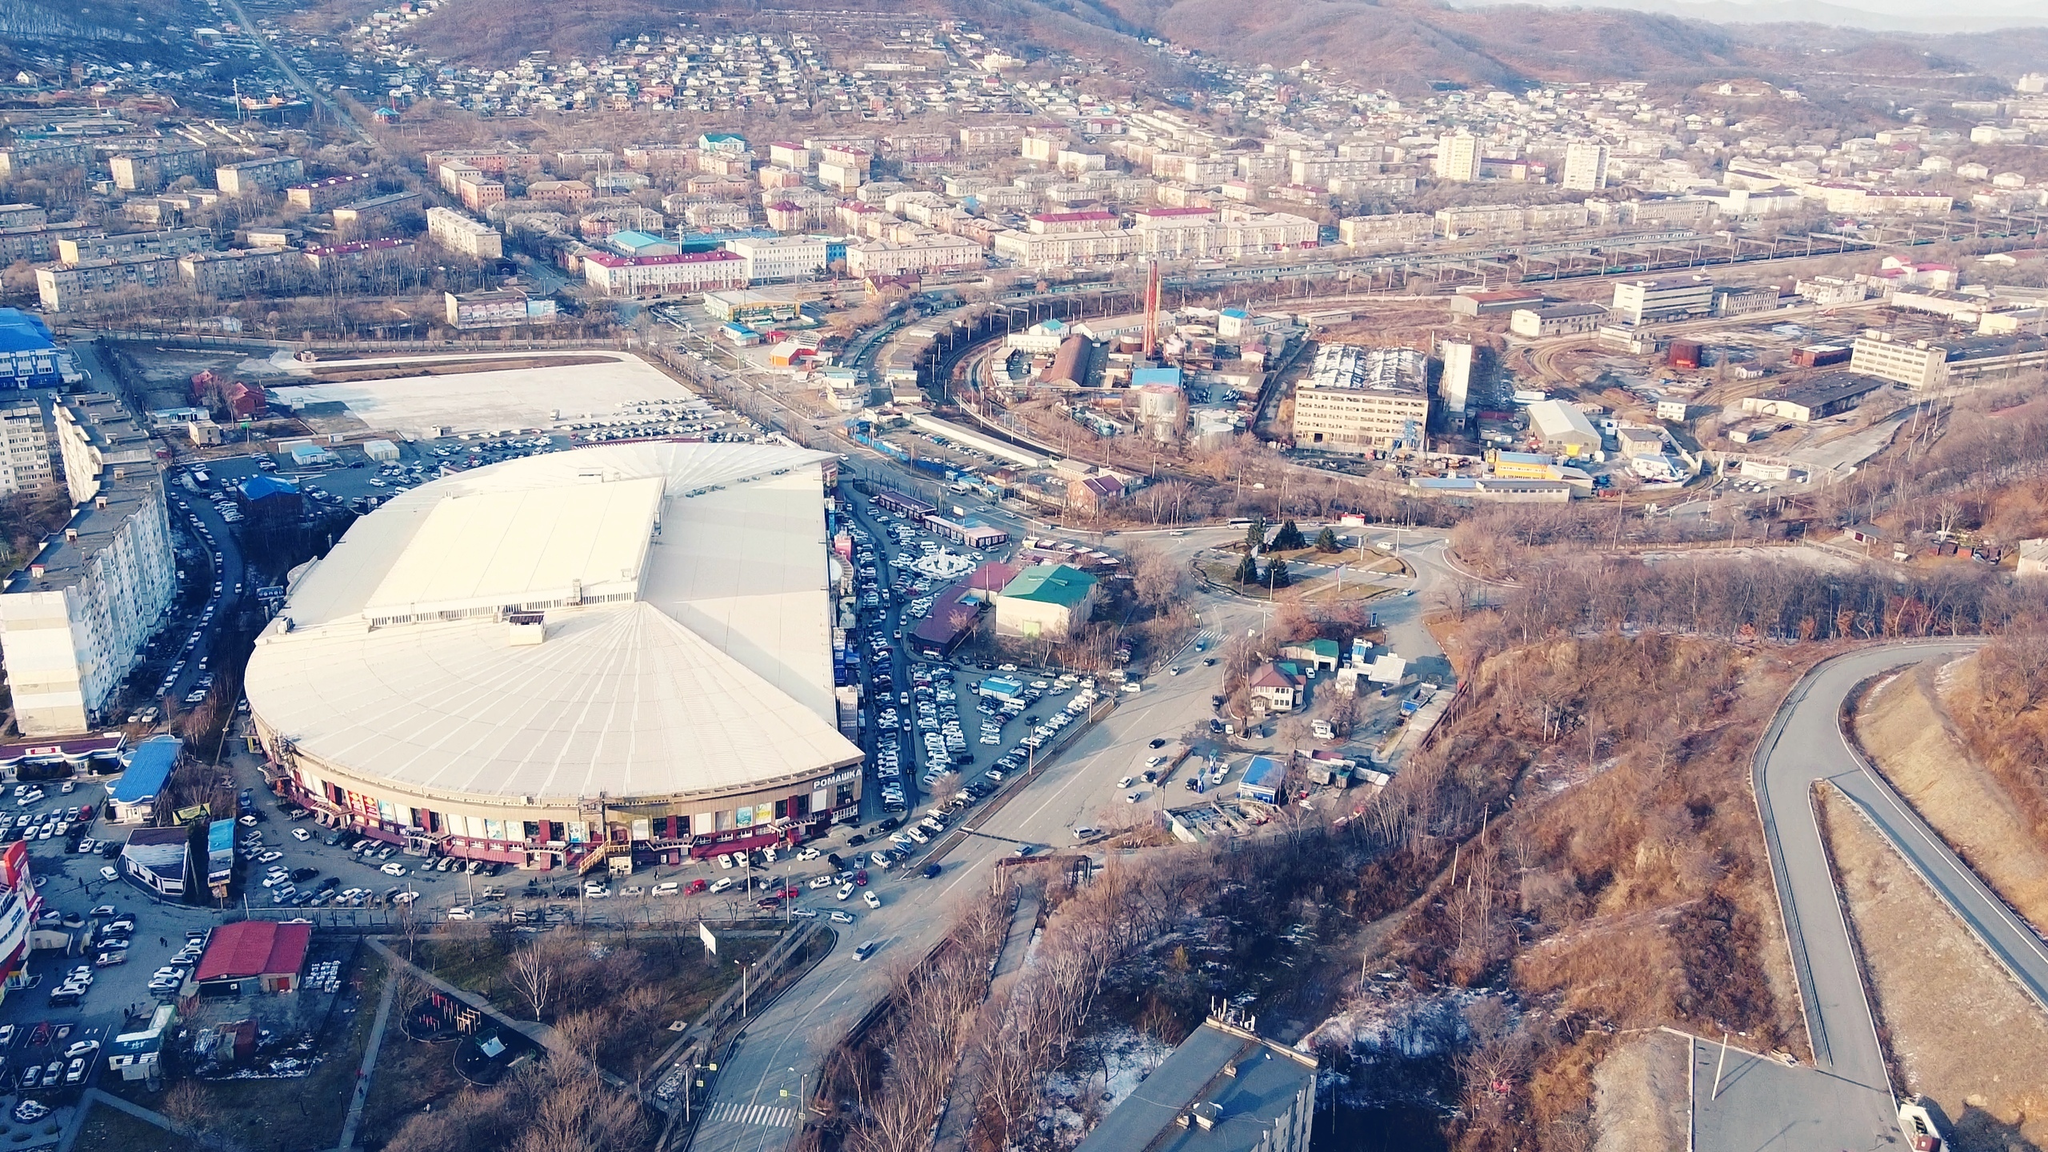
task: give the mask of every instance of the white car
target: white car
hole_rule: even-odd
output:
[[[473,919],[473,914],[468,908],[458,906],[450,909],[447,914],[447,919],[451,921],[467,921]]]
[[[831,875],[821,875],[811,880],[808,886],[813,889],[833,887],[834,879]]]
[[[118,879],[118,873],[112,866],[102,866],[99,870],[100,879],[111,882]]]
[[[658,897],[668,896],[677,894],[679,890],[679,884],[674,881],[658,883],[651,890],[651,895]]]
[[[854,923],[856,918],[850,913],[840,910],[834,909],[829,914],[829,918],[833,923],[849,924]]]
[[[406,874],[406,868],[394,861],[383,864],[379,870],[382,874],[394,877],[401,877]]]
[[[719,864],[722,869],[730,869],[735,866],[731,854],[730,853],[720,854],[717,858]]]
[[[735,883],[733,879],[729,877],[722,877],[710,886],[709,891],[713,893],[723,892],[734,887]]]
[[[853,894],[855,890],[855,885],[850,881],[841,884],[835,894],[837,900],[844,901],[850,898]]]
[[[870,889],[863,892],[862,897],[863,902],[871,909],[880,909],[882,902],[877,893]]]
[[[311,833],[306,828],[296,828],[292,830],[292,837],[301,842],[308,842],[311,838]]]

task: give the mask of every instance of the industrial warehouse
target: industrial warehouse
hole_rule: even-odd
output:
[[[329,555],[295,576],[285,608],[258,641],[246,676],[251,712],[274,775],[327,822],[421,851],[539,868],[581,867],[636,849],[701,854],[800,840],[858,806],[860,752],[836,726],[821,453],[769,445],[639,443],[523,458],[453,476],[407,492],[355,523]]]

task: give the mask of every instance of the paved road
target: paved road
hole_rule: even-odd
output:
[[[1870,815],[1896,847],[2035,998],[2048,1005],[2048,945],[1992,894],[1851,748],[1839,724],[1843,702],[1858,684],[1898,667],[1967,653],[1983,643],[1979,639],[1889,645],[1836,658],[1817,667],[1797,685],[1764,737],[1753,766],[1753,780],[1817,1072],[1801,1090],[1788,1092],[1782,1077],[1759,1074],[1745,1079],[1770,1088],[1754,1098],[1739,1089],[1695,1108],[1700,1149],[1754,1149],[1796,1135],[1803,1147],[1862,1148],[1895,1130],[1894,1100],[1868,1000],[1813,809],[1813,785],[1830,780]]]
[[[767,1152],[781,1147],[795,1132],[794,1104],[809,1089],[825,1054],[887,990],[895,967],[920,957],[941,937],[961,902],[984,890],[994,861],[1022,842],[1057,847],[1072,843],[1072,828],[1086,824],[1107,827],[1148,817],[1156,804],[1185,802],[1178,789],[1151,789],[1136,806],[1125,803],[1115,780],[1141,771],[1154,736],[1174,737],[1205,724],[1212,714],[1210,696],[1220,688],[1221,668],[1184,660],[1185,674],[1148,676],[1144,692],[1126,697],[1117,711],[1083,735],[1037,779],[946,856],[942,876],[926,882],[899,871],[880,875],[874,886],[885,903],[843,931],[842,945],[748,1027],[717,1077],[691,1148],[696,1152]],[[1418,595],[1381,600],[1382,621],[1415,656],[1441,660],[1442,654],[1419,621],[1430,590],[1450,573],[1434,555],[1419,566]],[[1239,598],[1198,593],[1195,600],[1204,635],[1214,640],[1259,624],[1261,606]],[[1243,535],[1241,528],[1190,529],[1186,535],[1135,532],[1178,558]],[[861,962],[850,947],[872,940],[883,945],[873,960]]]

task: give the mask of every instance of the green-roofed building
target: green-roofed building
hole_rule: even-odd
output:
[[[1003,587],[996,597],[996,628],[999,635],[1063,639],[1076,634],[1089,619],[1098,594],[1096,577],[1067,565],[1043,564],[1024,569]]]
[[[1278,652],[1281,657],[1298,662],[1316,670],[1334,671],[1338,668],[1340,657],[1340,645],[1335,639],[1317,638],[1284,645]]]

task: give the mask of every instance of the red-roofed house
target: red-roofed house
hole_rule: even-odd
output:
[[[1056,234],[1078,232],[1099,232],[1116,230],[1121,224],[1116,213],[1104,210],[1084,210],[1042,214],[1031,217],[1028,222],[1028,231],[1037,234]]]
[[[255,980],[263,991],[284,993],[297,990],[300,974],[305,966],[311,928],[310,924],[250,920],[225,925],[215,930],[193,978],[204,995],[240,995],[242,981]]]
[[[1301,703],[1305,680],[1293,662],[1273,662],[1262,665],[1254,671],[1248,683],[1248,691],[1255,703],[1263,701],[1266,708],[1273,712],[1290,712]]]

